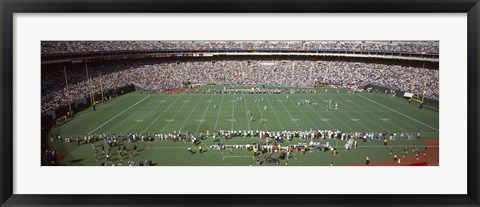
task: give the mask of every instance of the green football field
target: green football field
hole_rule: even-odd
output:
[[[380,93],[359,93],[353,94],[342,91],[338,94],[335,89],[325,93],[322,89],[315,94],[289,94],[287,99],[286,94],[223,94],[183,92],[176,94],[160,94],[132,92],[97,105],[95,112],[91,108],[78,113],[69,121],[52,129],[50,133],[56,135],[79,137],[83,140],[84,134],[171,133],[175,131],[184,133],[188,131],[196,135],[221,129],[228,130],[255,130],[264,129],[269,131],[298,130],[326,130],[337,129],[343,132],[352,132],[397,133],[397,139],[388,141],[388,146],[383,146],[383,141],[359,142],[359,147],[348,151],[344,150],[345,141],[336,139],[314,140],[323,143],[328,142],[339,149],[339,154],[335,157],[329,152],[323,152],[319,150],[309,150],[305,154],[296,152],[288,159],[288,166],[327,166],[332,162],[336,165],[348,165],[364,163],[365,155],[369,156],[372,162],[379,160],[389,160],[393,156],[389,154],[390,146],[399,156],[403,147],[415,144],[422,149],[426,140],[438,140],[439,128],[439,113],[428,109],[420,109],[416,103],[409,104],[407,100]],[[113,146],[111,164],[120,162],[152,160],[155,166],[240,166],[257,165],[252,152],[242,149],[232,149],[222,150],[208,149],[214,143],[211,137],[207,137],[196,146],[189,143],[169,141],[137,142],[123,142],[130,150],[134,144],[138,147],[138,153],[131,158],[124,156],[121,161],[116,154],[117,148]],[[101,155],[99,161],[95,161],[94,150],[90,144],[55,142],[49,142],[50,147],[67,155],[60,161],[64,165],[98,165],[102,162],[107,163],[105,157]],[[241,145],[262,142],[258,137],[241,137],[226,139],[220,139],[225,145]],[[420,131],[422,140],[399,140],[401,132],[414,133],[415,137]],[[197,149],[199,145],[206,149],[203,153],[188,154],[187,147]],[[311,140],[295,139],[289,142],[285,141],[282,145],[307,143]],[[331,99],[332,106],[336,102],[340,111],[325,111]],[[319,107],[314,107],[310,104],[297,105],[304,99],[318,103]],[[100,145],[108,146],[102,141],[96,141],[95,146],[100,151]],[[253,121],[249,120],[248,111],[253,114]],[[262,163],[262,166],[272,166],[277,164]],[[258,156],[262,162],[266,154]],[[281,165],[285,164],[287,160],[282,160]],[[264,119],[264,123],[259,122]]]

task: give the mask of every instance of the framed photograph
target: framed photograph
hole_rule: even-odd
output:
[[[478,177],[478,61],[479,1],[337,1],[258,1],[254,2],[234,1],[110,1],[70,2],[32,1],[1,2],[2,16],[2,70],[1,206],[117,206],[184,206],[207,205],[263,206],[276,205],[347,206],[388,205],[416,206],[420,205],[479,206]]]

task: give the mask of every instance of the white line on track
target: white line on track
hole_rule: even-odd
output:
[[[138,102],[134,104],[120,113],[113,117],[112,118],[101,125],[89,132],[88,134],[90,134],[102,127],[113,120],[114,119],[121,115],[133,107],[142,102],[149,97],[151,96],[149,94],[148,96],[144,98]]]

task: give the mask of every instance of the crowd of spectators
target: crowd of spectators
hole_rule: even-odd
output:
[[[42,166],[45,166],[56,165],[57,153],[56,151],[52,149],[44,148],[41,153],[41,160]]]
[[[197,51],[208,50],[312,50],[335,51],[350,51],[402,53],[415,54],[439,54],[439,41],[42,41],[41,46],[42,55],[63,54],[88,53],[100,52],[123,51],[144,51],[179,50],[193,50]]]
[[[348,88],[360,88],[369,84],[373,84],[397,90],[421,94],[424,89],[424,83],[426,82],[425,96],[437,100],[439,99],[439,71],[435,69],[428,69],[417,66],[390,64],[383,62],[370,62],[334,60],[306,60],[286,59],[281,57],[273,58],[256,58],[247,59],[243,58],[191,59],[177,59],[101,62],[88,64],[88,70],[95,93],[99,93],[102,85],[104,91],[115,89],[133,84],[142,89],[155,92],[162,92],[185,87],[185,83],[198,84],[258,85],[312,87],[318,82]],[[68,80],[68,91],[66,86],[64,69],[64,65],[44,66],[41,73],[42,109],[43,113],[71,103],[81,102],[85,103],[91,92],[89,79],[87,79],[85,64],[69,64],[66,68]]]
[[[296,152],[304,154],[308,151],[314,150],[328,152],[333,156],[338,156],[340,147],[345,152],[358,147],[366,142],[382,142],[386,147],[389,141],[400,140],[407,140],[421,139],[421,132],[343,132],[337,129],[325,130],[314,129],[306,130],[297,130],[267,131],[263,129],[250,130],[226,130],[222,128],[203,131],[198,134],[193,134],[186,131],[183,132],[179,131],[155,133],[121,133],[85,134],[83,138],[79,136],[75,137],[70,136],[52,135],[49,136],[49,143],[67,143],[76,144],[77,146],[84,145],[91,145],[93,153],[97,162],[101,162],[100,166],[152,166],[153,160],[140,161],[137,165],[132,159],[137,153],[137,142],[164,142],[168,141],[190,143],[195,147],[189,147],[187,150],[190,156],[197,152],[202,153],[206,151],[198,144],[206,139],[213,139],[213,145],[207,146],[209,150],[246,150],[253,153],[253,157],[262,154],[268,154],[265,159],[271,163],[275,163],[279,164],[279,160],[287,160],[292,157],[292,152]],[[42,165],[55,165],[58,158],[55,150],[45,149],[42,153]],[[242,144],[224,144],[222,140],[241,138],[256,137],[261,139]],[[404,158],[410,148],[418,153],[420,149],[414,144],[405,147],[402,154]],[[342,146],[332,145],[330,144],[339,140],[347,142]],[[112,155],[117,155],[119,159],[112,159]],[[269,159],[274,153],[277,158]],[[390,147],[390,156],[394,150]],[[261,164],[257,158],[257,165]],[[427,153],[424,149],[423,154]]]
[[[69,65],[66,69],[68,80],[68,90],[66,86],[65,73],[63,66],[55,66],[47,68],[42,68],[41,78],[42,108],[42,112],[46,112],[68,104],[69,100],[72,105],[81,102],[85,103],[92,90],[96,93],[100,93],[102,85],[105,90],[120,88],[124,86],[131,85],[131,80],[142,77],[133,72],[140,67],[136,63],[126,64],[105,64],[92,64],[93,67],[88,70],[89,74],[92,78],[92,87],[90,87],[90,83],[87,77],[87,73],[84,65],[80,64],[74,65]]]

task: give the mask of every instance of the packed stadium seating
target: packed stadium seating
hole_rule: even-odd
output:
[[[88,64],[89,73],[92,77],[92,83],[96,93],[100,93],[101,83],[105,91],[134,84],[144,89],[156,92],[162,92],[183,87],[185,82],[196,84],[205,84],[214,83],[219,84],[252,85],[291,86],[312,87],[319,82],[350,88],[354,87],[360,88],[369,84],[373,84],[403,91],[411,91],[413,82],[415,92],[423,91],[425,79],[427,78],[427,84],[425,96],[435,100],[439,99],[439,70],[429,69],[416,65],[405,65],[392,64],[387,61],[373,62],[354,58],[349,60],[335,59],[316,60],[275,57],[266,58],[262,57],[232,57],[228,58],[211,58],[150,60],[97,62]],[[90,95],[90,89],[84,64],[68,64],[67,71],[69,86],[67,91],[64,77],[63,65],[50,65],[42,67],[42,113],[46,112],[68,104],[68,101],[73,102],[81,101]]]
[[[179,50],[183,51],[224,50],[292,50],[303,51],[307,50],[316,51],[350,51],[400,53],[409,54],[439,54],[439,41],[42,41],[42,55],[86,53],[108,52],[117,51],[166,51]]]

